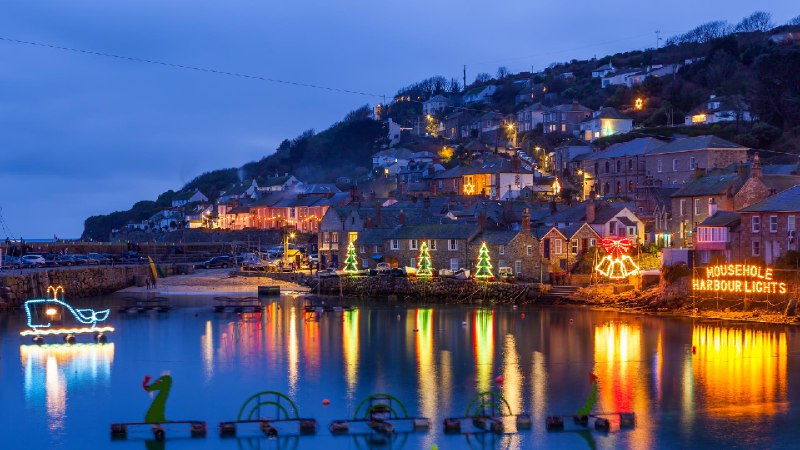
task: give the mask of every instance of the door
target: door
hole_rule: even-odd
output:
[[[550,240],[551,239],[547,238],[543,240],[544,254],[544,258],[549,260],[550,258]]]

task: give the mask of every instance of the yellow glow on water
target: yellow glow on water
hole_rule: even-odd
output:
[[[296,309],[294,306],[290,306],[289,323],[289,329],[288,344],[287,361],[288,371],[289,395],[294,396],[296,392],[299,376],[298,364],[299,362],[299,345],[298,341]]]
[[[39,408],[44,407],[47,412],[49,429],[63,429],[66,416],[67,399],[69,390],[86,381],[93,383],[109,379],[114,357],[114,343],[102,344],[48,345],[20,345],[21,362],[24,369],[24,385],[25,397],[29,407]]]
[[[523,398],[522,394],[524,378],[520,364],[515,337],[510,333],[505,336],[504,346],[503,369],[503,382],[501,388],[501,392],[509,404],[511,410],[511,414],[519,414],[523,408]],[[521,448],[521,436],[518,434],[510,434],[505,436],[503,448],[512,450]],[[510,430],[514,430],[516,426],[516,421],[515,417],[510,416],[503,419],[504,428]]]
[[[547,409],[547,393],[548,377],[544,353],[537,351],[533,352],[533,358],[531,374],[532,404],[532,418],[535,424],[539,424],[544,423],[545,419],[548,414]]]
[[[201,351],[205,376],[207,382],[213,377],[214,362],[214,350],[213,331],[212,322],[208,320],[205,325],[205,334],[201,336]]]
[[[416,309],[416,314],[415,327],[418,331],[416,333],[416,350],[417,356],[419,385],[418,389],[420,409],[424,417],[432,418],[437,416],[437,403],[438,391],[437,378],[434,354],[433,331],[433,310],[429,308]]]
[[[359,357],[359,310],[347,311],[343,312],[342,329],[343,346],[345,369],[345,377],[347,385],[347,391],[348,397],[352,398],[355,392],[357,382]]]
[[[692,370],[698,389],[703,396],[711,415],[716,417],[735,418],[769,415],[785,412],[788,408],[787,395],[787,341],[785,333],[714,326],[698,325],[693,328],[692,342],[697,351],[693,356]]]
[[[477,373],[477,388],[478,392],[488,391],[491,386],[491,381],[493,368],[494,352],[493,313],[491,310],[476,310],[474,314],[474,349],[476,357]]]

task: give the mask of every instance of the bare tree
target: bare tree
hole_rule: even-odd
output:
[[[732,27],[725,21],[712,21],[698,26],[691,30],[679,36],[672,37],[667,40],[667,45],[687,43],[705,43],[725,36],[730,34]]]
[[[500,66],[497,70],[496,74],[498,79],[502,80],[508,77],[510,73],[508,68],[504,66]]]
[[[475,79],[475,83],[485,83],[491,80],[492,78],[490,74],[486,73],[478,73]]]
[[[797,16],[791,19],[787,22],[787,25],[800,25],[800,15]]]
[[[735,26],[734,30],[737,32],[757,32],[755,31],[765,32],[770,30],[774,27],[774,23],[772,22],[770,13],[762,11],[757,11],[744,18]]]

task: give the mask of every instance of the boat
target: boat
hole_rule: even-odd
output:
[[[35,343],[43,344],[43,336],[50,335],[64,335],[64,341],[70,344],[75,343],[75,334],[93,333],[96,342],[105,343],[107,339],[104,333],[113,332],[115,328],[108,326],[97,326],[98,322],[106,321],[110,313],[110,309],[98,310],[85,308],[81,309],[76,309],[58,297],[59,293],[63,294],[63,287],[54,287],[48,287],[48,292],[53,294],[53,298],[32,299],[25,302],[24,307],[27,317],[27,323],[28,329],[20,332],[20,336],[32,336]]]

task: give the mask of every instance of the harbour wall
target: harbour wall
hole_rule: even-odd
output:
[[[350,277],[345,276],[321,278],[318,286],[311,285],[311,291],[329,295],[340,295],[358,297],[385,298],[396,300],[419,301],[444,301],[452,303],[523,303],[539,297],[538,285],[525,283],[514,284],[499,282],[477,282],[470,280],[458,280],[446,278],[428,280],[412,278],[384,276],[376,276],[368,277],[362,276]]]
[[[108,294],[130,286],[143,286],[147,277],[151,273],[149,265],[120,265],[119,266],[75,267],[31,269],[0,273],[0,301],[7,306],[15,307],[19,306],[27,299],[48,297],[46,289],[50,286],[63,286],[67,299],[83,298]],[[169,276],[181,273],[187,273],[191,271],[191,267],[186,265],[170,264],[162,264],[158,266],[161,276]]]

